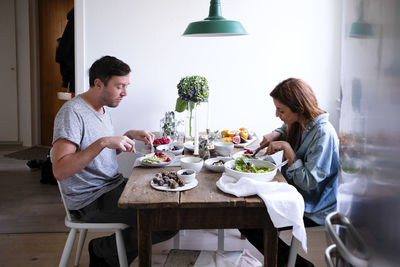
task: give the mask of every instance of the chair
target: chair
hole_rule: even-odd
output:
[[[293,236],[291,242],[291,244],[289,254],[287,267],[294,267],[296,262],[298,248],[300,244],[300,241]],[[325,231],[325,227],[323,226],[316,226],[314,227],[310,227],[306,228],[306,231],[324,231],[325,233],[326,240],[327,246],[329,243],[329,237]]]
[[[65,223],[66,227],[71,228],[60,260],[59,267],[63,267],[66,266],[71,253],[72,248],[76,237],[76,234],[79,230],[79,238],[75,260],[74,266],[79,265],[81,255],[87,232],[114,232],[116,236],[117,249],[119,262],[121,267],[128,267],[125,247],[122,234],[122,230],[128,227],[128,225],[121,223],[88,223],[74,219],[71,215],[67,207],[61,186],[59,181],[57,181],[61,196],[62,201],[66,212]],[[50,160],[52,160],[52,148],[50,151]]]
[[[116,239],[119,262],[121,267],[128,267],[125,247],[122,234],[122,230],[130,226],[122,223],[88,223],[74,219],[67,208],[60,183],[58,181],[58,186],[60,191],[62,200],[66,211],[65,224],[70,230],[63,252],[59,265],[59,267],[67,266],[67,264],[76,236],[76,234],[79,230],[79,238],[75,260],[74,266],[79,265],[81,255],[87,232],[114,232],[116,235]]]

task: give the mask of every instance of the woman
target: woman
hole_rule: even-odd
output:
[[[305,203],[304,222],[306,227],[324,225],[325,216],[336,209],[336,195],[339,166],[338,138],[334,128],[328,120],[328,114],[319,108],[316,98],[310,86],[300,79],[290,78],[278,84],[270,94],[276,107],[276,114],[284,123],[282,127],[275,130],[271,133],[264,135],[260,147],[264,148],[268,146],[266,154],[272,154],[282,150],[284,156],[288,161],[288,165],[282,168],[282,173],[289,184],[293,185],[303,197]],[[240,230],[258,250],[263,251],[263,236],[261,230]],[[278,250],[278,266],[284,266],[288,261],[289,246],[279,239]],[[298,255],[295,266],[312,266],[314,265]]]

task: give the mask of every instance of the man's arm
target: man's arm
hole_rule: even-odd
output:
[[[126,136],[114,136],[112,137],[108,137],[100,138],[85,149],[81,151],[77,152],[77,145],[65,139],[58,139],[53,145],[52,157],[53,173],[55,177],[58,181],[61,181],[80,171],[84,168],[105,148],[115,149],[126,152],[134,152],[134,142]]]
[[[128,137],[131,139],[140,140],[145,142],[145,144],[150,145],[152,145],[154,140],[155,136],[152,132],[145,130],[129,130],[123,135]]]

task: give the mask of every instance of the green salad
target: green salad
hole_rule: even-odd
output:
[[[235,162],[235,166],[234,170],[247,173],[264,173],[269,172],[272,170],[268,167],[258,167],[254,166],[254,164],[250,162],[245,162],[241,157],[237,158]]]

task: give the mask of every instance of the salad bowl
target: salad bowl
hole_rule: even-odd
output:
[[[227,161],[224,165],[224,169],[226,174],[238,180],[243,177],[246,177],[261,181],[271,181],[275,177],[277,170],[276,165],[271,162],[256,159],[252,159],[246,160],[241,158],[237,158],[239,159]]]

